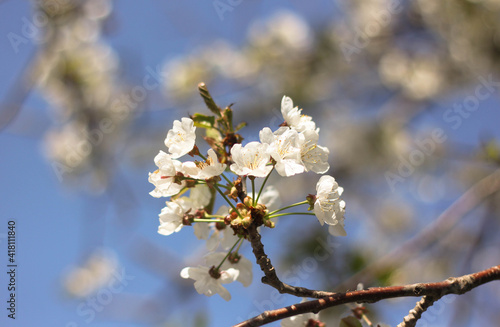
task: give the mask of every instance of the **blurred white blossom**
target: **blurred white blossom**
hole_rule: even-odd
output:
[[[332,176],[324,175],[319,180],[316,187],[317,194],[314,206],[314,212],[316,216],[321,224],[327,223],[329,225],[329,231],[332,235],[339,236],[345,236],[344,224],[345,202],[339,198],[343,192],[343,188],[338,186],[338,184]]]
[[[64,278],[64,285],[66,290],[71,296],[82,297],[88,296],[107,284],[113,277],[113,273],[118,269],[118,261],[115,254],[111,251],[107,249],[98,249],[90,256],[83,266],[73,268]]]
[[[196,267],[187,267],[182,270],[180,274],[182,278],[188,279],[189,278],[195,280],[194,287],[199,294],[203,294],[210,297],[218,293],[224,300],[229,301],[231,298],[231,294],[221,285],[233,282],[237,279],[239,272],[238,270],[231,268],[227,270],[222,270],[211,274],[211,268],[202,266]],[[218,275],[217,278],[212,275]]]
[[[239,254],[235,257],[230,257],[225,260],[223,259],[225,258],[227,254],[223,252],[213,252],[205,256],[206,264],[209,266],[217,266],[220,262],[224,261],[221,267],[222,270],[227,270],[232,268],[238,271],[238,276],[236,280],[243,284],[244,287],[248,287],[251,283],[253,278],[252,267],[251,261]]]

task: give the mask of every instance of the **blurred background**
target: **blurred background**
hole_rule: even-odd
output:
[[[181,268],[201,264],[206,245],[186,229],[167,237],[157,233],[159,213],[165,202],[149,196],[148,172],[156,170],[153,160],[174,120],[196,112],[209,113],[197,91],[197,83],[205,82],[220,107],[234,103],[235,120],[249,123],[242,131],[246,143],[258,139],[258,131],[267,126],[274,130],[281,124],[280,101],[285,94],[320,126],[320,143],[330,149],[330,172],[345,190],[347,237],[334,238],[312,218],[282,217],[274,230],[263,231],[263,241],[280,277],[293,284],[324,290],[354,290],[360,281],[366,287],[442,280],[499,265],[500,115],[500,0],[406,0],[260,1],[230,0],[166,2],[157,1],[63,0],[22,1],[4,0],[0,2],[0,159],[1,188],[0,263],[7,272],[7,221],[16,221],[17,303],[16,321],[10,320],[4,307],[0,316],[1,326],[197,326],[230,326],[266,310],[291,305],[301,299],[283,295],[260,283],[261,273],[255,264],[252,286],[229,285],[232,301],[196,294],[192,281],[179,278]],[[500,323],[499,283],[490,283],[462,296],[446,296],[424,314],[418,326],[494,326]],[[282,204],[291,204],[314,192],[319,176],[309,173],[284,179],[273,173],[270,181],[280,191]],[[371,322],[396,326],[419,299],[410,297],[367,305]],[[342,306],[320,313],[327,326],[337,326],[353,307]],[[1,277],[1,305],[6,306],[7,282]],[[248,243],[241,250],[254,263]]]

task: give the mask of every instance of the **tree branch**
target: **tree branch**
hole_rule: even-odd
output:
[[[421,300],[416,303],[416,305],[403,320],[397,327],[415,327],[417,322],[421,317],[423,313],[439,299],[438,297],[428,296],[424,296]]]
[[[270,260],[264,250],[264,246],[261,240],[261,236],[257,230],[257,226],[252,223],[247,230],[249,231],[248,240],[250,241],[254,255],[255,255],[256,261],[265,275],[262,279],[262,283],[272,286],[281,293],[286,293],[301,297],[323,298],[323,297],[335,295],[337,293],[313,290],[301,287],[292,286],[282,282],[278,277],[275,270]]]
[[[430,283],[421,283],[402,286],[380,287],[342,293],[338,293],[319,299],[305,302],[274,310],[266,311],[259,315],[243,322],[232,327],[255,327],[296,315],[311,312],[316,313],[327,308],[348,303],[373,303],[384,299],[414,296],[426,296],[438,298],[448,294],[463,294],[480,285],[496,280],[500,280],[500,265],[482,271],[460,277],[451,277],[442,282]]]

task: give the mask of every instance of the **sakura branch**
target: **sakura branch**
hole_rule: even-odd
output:
[[[255,317],[233,326],[234,327],[254,327],[261,326],[279,320],[294,316],[305,314],[316,313],[327,308],[349,303],[373,303],[384,299],[415,296],[422,296],[434,299],[438,299],[448,294],[463,294],[479,286],[495,280],[500,280],[500,265],[475,273],[453,278],[449,278],[441,282],[431,283],[421,283],[402,286],[380,287],[335,294],[315,300],[300,303],[279,309],[266,311]],[[422,308],[416,309],[420,314],[417,313],[413,319],[418,319],[423,311],[432,304],[429,300],[424,300],[425,303]]]
[[[282,282],[278,277],[274,268],[264,250],[264,246],[261,241],[261,235],[259,234],[255,225],[250,225],[248,239],[250,241],[257,263],[265,275],[262,279],[262,283],[272,286],[281,293],[286,293],[301,297],[309,297],[320,298],[332,295],[336,293],[312,290],[302,287],[292,286]]]
[[[437,297],[429,296],[425,295],[420,301],[418,301],[414,309],[410,310],[409,314],[404,318],[402,323],[397,326],[398,327],[415,327],[416,323],[420,319],[422,315],[429,307],[433,305],[435,301],[439,300],[439,298]]]
[[[158,169],[149,174],[149,180],[156,188],[149,193],[154,197],[170,197],[159,215],[160,224],[157,232],[163,235],[170,235],[180,231],[186,226],[192,226],[197,239],[206,240],[208,253],[204,258],[206,264],[195,267],[186,267],[181,272],[181,277],[195,280],[194,285],[197,292],[209,296],[219,294],[224,300],[231,300],[231,293],[222,285],[239,280],[245,287],[251,284],[252,276],[251,262],[240,254],[240,249],[246,241],[250,242],[257,261],[264,273],[263,282],[276,288],[283,293],[319,298],[335,294],[330,292],[316,291],[286,284],[280,281],[264,250],[258,228],[275,228],[276,224],[274,218],[295,215],[316,216],[321,225],[328,224],[330,233],[337,236],[345,236],[344,223],[345,202],[340,199],[343,190],[331,176],[321,176],[316,188],[316,195],[304,194],[304,201],[278,208],[279,195],[275,188],[266,184],[270,175],[274,172],[284,178],[307,172],[323,174],[330,168],[328,161],[329,149],[318,144],[320,131],[310,116],[302,114],[302,109],[293,106],[292,100],[286,96],[282,97],[281,108],[284,121],[275,132],[265,126],[259,133],[260,142],[255,141],[243,144],[243,137],[237,132],[247,124],[233,125],[233,109],[229,106],[223,109],[216,104],[203,82],[199,87],[200,94],[212,115],[197,113],[191,116],[175,120],[165,139],[167,152],[160,150],[154,161]],[[197,145],[196,129],[202,129],[206,132],[203,138],[210,147],[204,156]],[[225,202],[214,214],[213,210],[217,199]],[[187,155],[199,159],[191,161],[179,161]],[[305,209],[295,212],[287,211],[300,206]],[[225,175],[234,173],[234,179]]]

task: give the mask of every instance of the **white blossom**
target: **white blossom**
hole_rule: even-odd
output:
[[[313,130],[307,130],[299,134],[299,140],[301,148],[301,159],[306,171],[312,171],[318,174],[322,174],[329,170],[330,167],[328,161],[329,150],[325,147],[321,146],[317,144],[319,137],[318,132]]]
[[[195,132],[196,128],[192,119],[183,117],[181,121],[175,120],[173,124],[173,128],[169,130],[167,136],[165,140],[165,144],[168,148],[173,158],[178,158],[190,152],[193,148],[195,144],[195,140],[196,136]]]
[[[189,197],[183,197],[166,203],[166,207],[161,210],[160,216],[160,224],[158,232],[163,235],[168,235],[180,231],[183,226],[183,219],[186,213],[200,209],[202,209],[209,204],[211,195],[208,186],[204,185],[198,185],[191,189]],[[200,232],[195,229],[195,235]]]
[[[316,125],[310,116],[304,115],[302,113],[302,109],[298,109],[298,107],[293,107],[293,102],[291,98],[284,96],[281,103],[281,111],[284,119],[287,125],[299,132],[302,132],[308,130],[316,130]]]
[[[299,135],[297,131],[288,127],[282,127],[273,133],[270,128],[266,127],[259,132],[260,141],[265,144],[269,144],[267,151],[276,162],[275,168],[280,175],[286,177],[304,172],[305,168],[301,159],[301,149],[299,141]]]
[[[314,205],[314,212],[322,226],[325,222],[332,227],[329,228],[329,232],[337,236],[345,236],[344,224],[345,202],[339,198],[343,192],[343,188],[338,186],[338,184],[333,177],[326,175],[320,178],[316,186],[317,193]]]
[[[160,225],[158,229],[158,233],[164,235],[169,235],[173,233],[181,230],[183,226],[183,219],[185,211],[180,200],[176,200],[174,201],[169,201],[166,203],[166,207],[163,208],[159,216]]]
[[[231,262],[230,258],[227,258],[222,265],[220,269],[226,270],[232,268],[239,271],[237,279],[244,287],[248,287],[251,283],[253,278],[252,267],[252,262],[246,258],[239,254],[237,262]],[[215,252],[208,254],[205,258],[207,266],[218,266],[222,261],[225,257],[227,253],[221,252]]]
[[[219,271],[220,275],[218,279],[210,275],[210,267],[199,266],[197,267],[187,267],[183,269],[180,274],[182,278],[190,278],[195,280],[194,287],[199,294],[204,294],[209,297],[215,294],[219,294],[224,300],[229,301],[231,297],[230,293],[221,285],[233,282],[238,278],[239,272],[238,270],[232,268]]]
[[[182,164],[180,161],[174,159],[168,154],[162,151],[161,150],[154,160],[159,169],[152,173],[149,173],[149,182],[155,185],[155,189],[149,193],[154,197],[168,197],[176,194],[180,192],[185,185],[184,181],[179,184],[174,182],[174,178],[179,171],[181,170]]]
[[[208,179],[217,176],[221,175],[225,170],[227,166],[226,164],[223,164],[218,161],[218,157],[213,149],[208,149],[208,155],[207,160],[203,162],[193,162],[191,161],[182,163],[182,172],[195,179]]]
[[[231,148],[231,152],[233,163],[230,168],[236,175],[249,175],[257,177],[264,177],[268,175],[272,169],[272,165],[267,165],[270,159],[270,156],[267,152],[268,144],[263,144],[259,142],[251,142],[244,146],[243,148],[241,144],[236,144]]]

